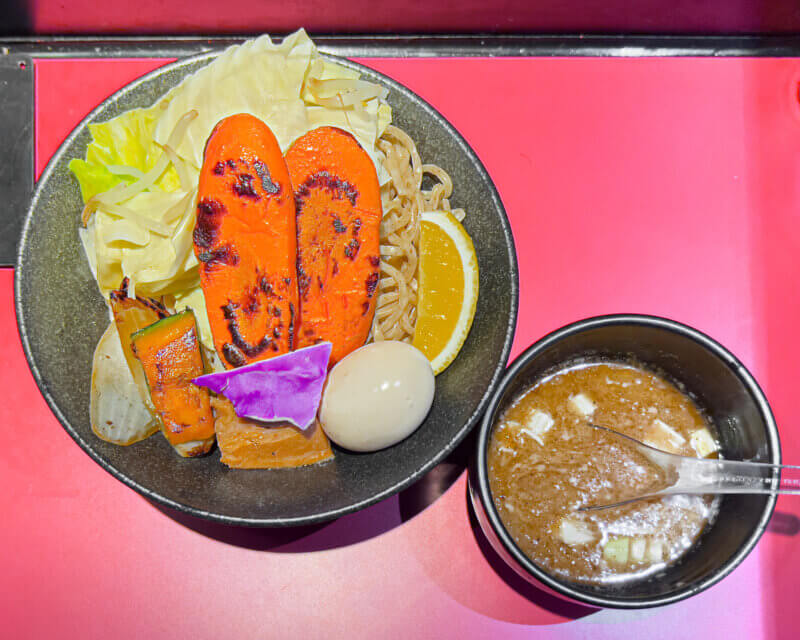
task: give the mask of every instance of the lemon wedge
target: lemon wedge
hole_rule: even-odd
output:
[[[458,220],[450,212],[430,212],[421,214],[420,253],[418,271],[419,294],[416,324],[413,343],[430,361],[435,374],[439,374],[451,364],[464,344],[473,322],[479,291],[478,264],[472,240]]]

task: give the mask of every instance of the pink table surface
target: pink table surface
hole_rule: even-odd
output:
[[[519,255],[521,299],[514,355],[546,332],[581,317],[610,312],[645,312],[676,318],[710,334],[734,351],[764,386],[780,425],[785,460],[800,461],[800,432],[795,425],[798,384],[794,369],[800,357],[798,275],[800,176],[800,61],[792,59],[370,59],[363,62],[406,84],[441,111],[464,135],[486,165],[507,207]],[[3,438],[0,450],[0,620],[10,637],[116,638],[233,637],[365,638],[380,637],[483,638],[488,637],[633,638],[794,638],[798,622],[792,587],[800,565],[796,535],[800,529],[800,498],[780,498],[770,529],[756,549],[728,579],[697,597],[662,609],[628,613],[566,606],[528,587],[500,566],[469,519],[464,474],[432,505],[408,520],[413,491],[324,526],[291,531],[232,529],[160,510],[107,474],[73,443],[46,407],[26,366],[15,327],[11,270],[0,271],[0,387],[6,391],[0,411]],[[41,171],[61,140],[99,100],[164,60],[37,61],[36,66],[36,170]]]

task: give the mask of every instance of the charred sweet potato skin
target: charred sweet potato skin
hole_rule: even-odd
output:
[[[266,124],[249,114],[238,114],[224,119],[217,125],[208,140],[198,184],[197,220],[193,236],[195,253],[200,263],[200,277],[215,345],[227,369],[296,349],[295,337],[298,309],[296,265],[296,229],[294,200],[288,171],[276,139]]]
[[[148,327],[133,334],[132,339],[133,352],[142,364],[150,391],[152,402],[161,421],[163,434],[173,446],[195,441],[206,440],[214,436],[214,420],[211,408],[208,390],[194,385],[191,380],[205,372],[198,339],[194,315],[190,310],[165,318]]]
[[[330,367],[364,343],[368,337],[374,316],[380,263],[380,224],[382,213],[379,183],[373,162],[352,135],[336,127],[319,127],[298,138],[285,155],[293,186],[297,219],[297,267],[300,317],[296,348],[303,348],[325,339],[333,344]]]

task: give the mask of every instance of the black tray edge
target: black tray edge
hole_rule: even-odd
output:
[[[637,35],[631,34],[609,35],[578,34],[562,35],[505,35],[487,34],[349,35],[311,34],[321,51],[344,57],[510,57],[523,56],[679,57],[790,57],[800,55],[800,35],[771,36]],[[43,58],[78,57],[96,58],[107,57],[182,57],[222,48],[239,43],[252,35],[234,36],[95,36],[7,37],[0,40],[0,55],[22,54]]]

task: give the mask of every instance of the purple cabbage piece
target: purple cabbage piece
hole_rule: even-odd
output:
[[[332,347],[330,341],[321,343],[266,360],[257,362],[227,371],[199,376],[193,380],[193,384],[206,387],[218,394],[222,394],[232,402],[236,413],[239,417],[264,421],[288,421],[303,430],[307,429],[314,421],[320,401]]]

